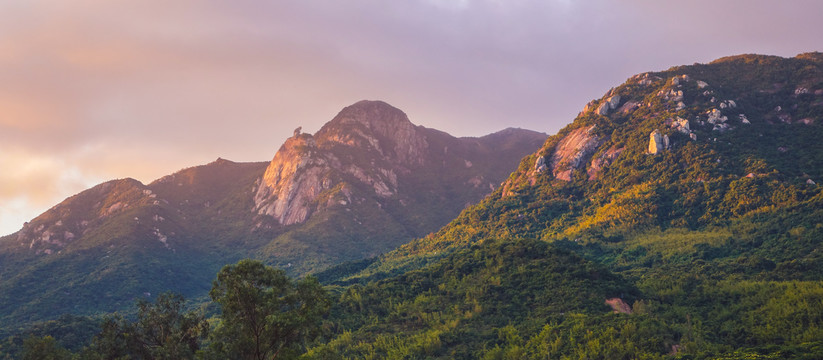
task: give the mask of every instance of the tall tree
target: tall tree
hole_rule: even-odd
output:
[[[297,281],[289,279],[283,270],[273,268],[253,260],[243,260],[234,265],[227,265],[219,272],[210,292],[211,299],[220,305],[222,311],[221,322],[213,334],[212,349],[215,353],[224,358],[265,360],[295,357],[303,349],[305,342],[316,337],[322,317],[328,311],[330,304],[327,294],[314,277],[310,277]]]

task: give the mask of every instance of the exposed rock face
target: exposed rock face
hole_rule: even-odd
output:
[[[272,216],[282,224],[287,225],[305,221],[309,214],[309,203],[321,192],[327,189],[331,184],[325,180],[322,175],[330,159],[317,151],[317,145],[313,137],[307,134],[298,135],[286,141],[277,153],[264,174],[261,184],[258,188],[255,197],[255,203],[258,213]]]
[[[614,95],[605,100],[609,103],[609,107],[611,110],[616,109],[619,104],[621,99],[620,95]]]
[[[649,146],[648,150],[649,154],[657,154],[669,148],[669,139],[667,135],[661,134],[658,130],[654,130],[650,135]]]
[[[591,156],[602,143],[601,139],[592,133],[595,127],[594,125],[586,128],[579,128],[574,130],[561,140],[551,158],[551,167],[553,175],[560,180],[570,181],[574,171],[583,167]]]
[[[425,138],[409,120],[403,112],[385,103],[376,101],[362,101],[346,108],[314,135],[296,133],[285,142],[269,165],[255,194],[255,209],[258,214],[271,216],[283,225],[290,225],[304,222],[320,205],[316,200],[320,194],[333,188],[349,177],[373,189],[374,193],[381,197],[390,197],[396,194],[398,185],[397,172],[409,172],[409,166],[423,164],[427,143]],[[349,156],[339,157],[335,149],[341,146],[352,150],[344,152]],[[351,154],[358,152],[362,159]]]
[[[587,171],[589,181],[596,180],[601,170],[611,164],[623,151],[624,147],[617,148],[613,146],[606,151],[600,155],[593,158],[589,167]]]
[[[336,143],[359,147],[367,147],[378,152],[387,160],[394,160],[403,164],[421,164],[423,160],[423,155],[427,147],[425,136],[420,133],[418,127],[411,123],[405,113],[381,101],[362,101],[343,109],[332,121],[322,127],[316,135],[318,143],[322,148],[332,146]]]
[[[617,110],[617,113],[624,116],[629,114],[635,110],[641,105],[638,101],[631,100],[629,101],[628,101],[622,106]]]
[[[609,111],[610,110],[608,101],[605,101],[601,103],[601,105],[597,108],[596,113],[599,115],[607,115]]]
[[[612,95],[603,101],[596,111],[597,115],[606,115],[612,110],[616,109],[619,104],[621,99],[620,95]]]
[[[463,179],[461,184],[478,189],[493,189],[495,184],[487,165],[497,156],[496,152],[509,154],[521,144],[514,146],[508,143],[530,132],[518,129],[510,129],[478,139],[456,139],[444,133],[413,125],[402,111],[380,101],[362,101],[344,109],[314,135],[299,134],[287,140],[277,153],[257,186],[254,198],[254,212],[272,218],[282,225],[302,224],[318,211],[336,206],[368,202],[380,207],[397,203],[406,206],[410,200],[400,189],[403,181],[428,181],[439,184],[438,178],[420,180],[417,172],[437,174],[453,179]],[[538,148],[540,139],[530,139]],[[478,156],[480,150],[486,151],[484,156]],[[478,195],[486,190],[477,190]],[[435,185],[426,183],[427,188]]]

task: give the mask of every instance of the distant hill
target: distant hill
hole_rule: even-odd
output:
[[[380,101],[361,101],[346,108],[314,135],[297,132],[282,146],[270,163],[237,163],[221,159],[174,173],[147,185],[132,179],[112,180],[72,196],[26,224],[19,232],[0,239],[0,327],[54,318],[64,313],[85,315],[127,309],[139,298],[151,298],[164,291],[174,291],[190,297],[205,296],[216,273],[222,266],[250,256],[288,270],[293,275],[301,275],[342,262],[378,255],[445,225],[465,207],[483,198],[504,180],[520,158],[540,147],[547,135],[531,131],[511,128],[481,138],[456,138],[442,132],[412,124],[403,112]]]

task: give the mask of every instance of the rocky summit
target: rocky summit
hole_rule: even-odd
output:
[[[267,169],[255,195],[255,206],[258,213],[273,216],[280,224],[289,225],[304,222],[315,210],[339,204],[345,205],[351,202],[352,188],[346,181],[358,183],[373,190],[375,195],[387,199],[398,192],[398,176],[407,175],[414,168],[423,166],[429,149],[424,128],[419,128],[412,124],[403,112],[381,101],[361,101],[345,109],[313,136],[296,132],[279,150]],[[334,189],[334,193],[327,194],[330,200],[322,204],[316,201],[320,194]]]

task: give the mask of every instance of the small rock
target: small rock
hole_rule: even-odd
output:
[[[697,135],[694,133],[690,133],[689,136],[691,140],[696,141],[697,141]]]
[[[583,114],[587,113],[592,109],[594,108],[595,101],[591,101],[585,105],[582,111]]]
[[[691,133],[688,119],[684,119],[679,117],[672,123],[672,128],[684,134],[688,134]]]
[[[806,183],[810,185],[815,185],[816,183],[811,179],[807,179]]]
[[[672,85],[679,85],[680,81],[680,78],[678,77],[674,77],[671,79]]]
[[[795,89],[794,94],[797,95],[807,94],[810,91],[806,88],[802,87],[799,87]]]
[[[676,106],[675,111],[679,111],[685,109],[686,107],[686,106],[684,102],[680,101],[681,102],[678,102]]]
[[[709,86],[706,82],[699,80],[697,82],[698,87],[701,89],[705,88]]]
[[[738,117],[740,121],[744,124],[750,124],[750,122],[747,118],[745,114],[739,114]]]
[[[708,117],[707,121],[712,124],[715,124],[719,122],[722,123],[726,122],[729,119],[725,116],[723,116],[721,111],[717,109],[713,109],[708,113]]]

